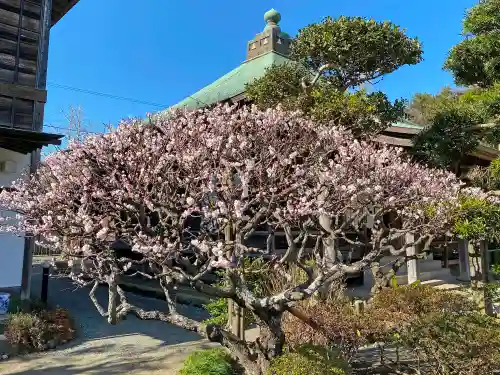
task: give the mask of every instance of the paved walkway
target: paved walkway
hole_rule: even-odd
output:
[[[77,324],[78,334],[77,339],[53,351],[28,355],[0,362],[0,375],[122,375],[126,374],[137,375],[176,375],[184,359],[190,352],[215,345],[201,339],[198,335],[167,323],[156,321],[142,321],[131,316],[113,327],[106,320],[98,314],[88,295],[88,289],[76,289],[68,279],[49,279],[49,303],[53,306],[58,306],[69,309]],[[167,310],[166,303],[160,300],[136,296],[129,293],[131,302],[149,309]],[[377,362],[377,351],[367,347],[359,353],[358,360],[372,362]],[[41,290],[41,267],[35,266],[31,293],[37,295]],[[207,317],[203,311],[194,307],[178,306],[191,318],[201,320]],[[107,289],[98,289],[97,298],[104,306],[107,302]],[[258,334],[258,329],[248,330],[246,339],[250,340]]]
[[[50,279],[49,284],[49,303],[54,306],[58,305],[70,309],[78,325],[78,338],[57,350],[15,358],[0,362],[0,375],[14,374],[19,375],[87,375],[93,374],[108,375],[121,374],[146,375],[174,375],[181,366],[183,360],[191,351],[211,346],[208,342],[200,340],[199,336],[167,323],[156,321],[142,321],[134,317],[130,317],[114,326],[110,325],[96,311],[88,295],[88,290],[75,288],[67,279]],[[130,300],[139,305],[147,304],[148,308],[166,310],[166,305],[163,301],[135,296]],[[35,296],[40,290],[41,271],[39,267],[35,267],[33,278],[33,292]],[[205,317],[201,311],[194,308],[184,307],[186,314],[195,319],[204,319]],[[96,295],[104,305],[107,300],[107,290],[101,288]]]

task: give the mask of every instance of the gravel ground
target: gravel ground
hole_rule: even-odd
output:
[[[156,321],[142,321],[132,316],[114,326],[110,325],[97,312],[88,295],[88,289],[77,289],[66,279],[49,279],[49,303],[53,306],[58,306],[69,309],[77,324],[78,335],[77,339],[53,351],[14,358],[10,360],[0,362],[0,374],[35,375],[70,375],[91,374],[112,375],[116,374],[151,375],[157,374],[168,375],[175,375],[185,357],[191,351],[211,346],[208,342],[202,341],[198,335],[167,323]],[[131,301],[146,308],[166,310],[166,305],[163,301],[136,296],[130,297]],[[32,287],[32,293],[36,295],[40,292],[41,271],[40,266],[35,266]],[[196,319],[204,319],[205,315],[199,309],[183,306],[187,315]],[[105,304],[107,300],[107,290],[99,289],[97,295],[98,299]]]

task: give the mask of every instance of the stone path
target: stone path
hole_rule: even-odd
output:
[[[109,325],[96,311],[88,296],[88,290],[74,288],[68,280],[60,279],[51,279],[49,283],[49,303],[54,306],[58,305],[70,310],[78,324],[78,338],[64,347],[60,347],[54,351],[24,356],[0,362],[0,375],[88,375],[92,374],[109,375],[119,374],[146,375],[172,375],[176,374],[186,356],[192,351],[209,347],[210,343],[200,340],[199,336],[167,323],[156,321],[143,321],[130,317],[115,326]],[[139,305],[146,305],[151,309],[166,309],[166,304],[159,300],[135,296],[130,300]],[[39,293],[40,287],[41,271],[39,267],[35,267],[33,279],[33,294]],[[184,307],[186,314],[195,319],[205,319],[203,312],[196,308]],[[103,289],[98,291],[98,299],[104,303],[107,299],[107,291]]]

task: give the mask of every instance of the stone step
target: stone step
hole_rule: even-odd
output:
[[[419,279],[422,283],[432,280],[436,280],[451,281],[456,281],[456,279],[452,274],[451,276],[450,270],[445,268],[440,268],[442,269],[429,271],[420,272]],[[398,284],[403,285],[407,285],[407,275],[398,275],[397,278]]]
[[[419,263],[420,271],[423,272],[439,271],[439,270],[443,269],[442,266],[441,261],[431,259],[423,259],[418,261]],[[386,271],[390,269],[390,266],[391,263],[395,262],[397,258],[395,257],[383,257],[380,263],[382,265],[390,264],[387,266],[382,268]],[[397,275],[405,275],[407,272],[407,268],[405,264],[398,270]]]

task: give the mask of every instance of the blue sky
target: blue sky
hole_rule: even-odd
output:
[[[116,123],[123,117],[142,116],[147,112],[163,109],[150,104],[142,104],[64,89],[56,86],[61,85],[169,106],[215,80],[241,63],[245,59],[246,42],[264,28],[263,13],[272,7],[282,14],[281,28],[293,36],[301,26],[320,21],[325,16],[337,17],[341,15],[371,17],[377,20],[389,20],[407,29],[408,35],[420,38],[423,44],[425,61],[415,66],[405,67],[385,78],[377,87],[394,99],[400,97],[410,98],[416,92],[437,92],[443,86],[452,84],[452,77],[441,68],[449,49],[460,40],[461,23],[465,10],[475,4],[477,0],[424,0],[412,1],[390,0],[307,1],[289,0],[255,0],[250,2],[221,0],[206,1],[144,0],[81,0],[51,31],[48,78],[48,101],[45,112],[45,125],[66,127],[64,112],[72,105],[82,107],[88,130],[101,132],[105,123]],[[57,132],[54,128],[47,127],[46,131]]]

